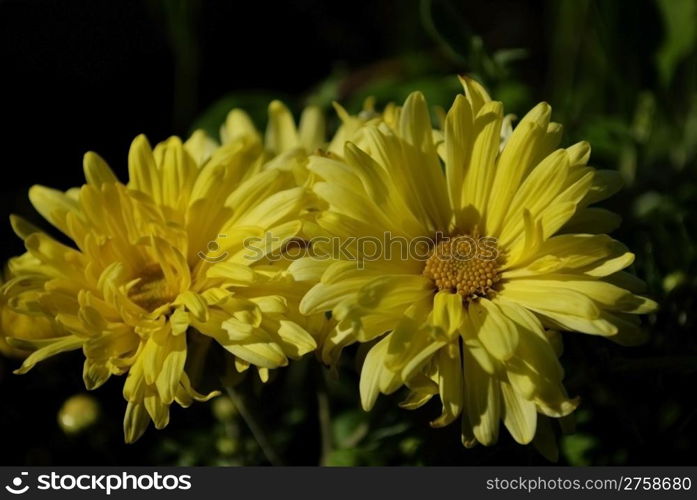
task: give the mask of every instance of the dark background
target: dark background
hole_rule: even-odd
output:
[[[582,396],[575,433],[560,436],[561,464],[693,464],[697,437],[695,307],[697,172],[697,86],[696,81],[697,5],[694,0],[620,1],[504,1],[478,2],[391,0],[359,2],[295,1],[0,1],[0,119],[3,124],[1,217],[14,213],[39,221],[27,200],[27,188],[36,183],[64,189],[82,184],[82,154],[96,150],[124,180],[128,147],[135,135],[145,132],[153,143],[200,126],[214,133],[228,109],[243,103],[262,129],[266,104],[280,96],[296,111],[308,102],[328,106],[336,98],[356,112],[364,96],[376,95],[379,103],[403,99],[409,91],[421,87],[434,105],[448,106],[457,90],[456,73],[472,73],[489,85],[493,95],[519,116],[534,103],[546,99],[554,108],[553,118],[566,126],[567,143],[586,137],[593,145],[595,166],[620,170],[627,188],[606,206],[621,213],[625,223],[616,236],[638,254],[635,269],[661,304],[661,311],[647,319],[652,339],[642,348],[620,348],[597,338],[566,333],[564,362],[569,393]],[[93,395],[102,412],[96,425],[77,435],[66,435],[57,424],[57,412],[67,398],[82,391],[80,354],[73,353],[49,360],[25,376],[11,375],[19,361],[0,357],[0,464],[254,464],[267,462],[244,423],[225,403],[199,404],[185,410],[173,407],[171,425],[160,433],[151,428],[136,445],[123,445],[120,422],[126,405],[120,394],[123,378],[114,379]],[[460,446],[458,425],[431,431],[426,422],[439,412],[434,403],[415,413],[396,409],[398,397],[382,398],[370,415],[357,410],[357,373],[350,354],[337,382],[307,359],[280,373],[265,387],[251,379],[241,384],[243,395],[285,462],[291,464],[501,464],[548,464],[533,448],[516,446],[504,431],[497,447],[466,450]],[[318,410],[326,394],[330,403],[332,452],[321,454]],[[0,225],[3,260],[24,251],[7,222]]]

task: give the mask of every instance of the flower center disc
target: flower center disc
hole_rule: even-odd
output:
[[[148,311],[152,311],[174,299],[174,295],[168,285],[160,267],[158,265],[156,268],[148,269],[140,275],[140,279],[129,291],[128,296],[132,301]]]
[[[496,284],[500,279],[498,260],[498,249],[494,240],[490,238],[477,238],[470,236],[457,236],[448,238],[436,244],[431,255],[427,260],[422,274],[433,281],[439,290],[447,290],[460,294],[466,302],[480,297],[493,296]]]

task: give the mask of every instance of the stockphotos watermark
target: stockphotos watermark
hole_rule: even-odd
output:
[[[12,495],[22,495],[30,491],[68,491],[101,492],[108,495],[118,491],[183,491],[190,490],[192,486],[191,474],[162,474],[158,472],[138,473],[123,472],[119,473],[89,474],[74,474],[54,472],[39,474],[32,477],[28,471],[22,471],[10,480],[9,484],[5,484],[5,490]]]
[[[475,258],[484,261],[492,261],[500,257],[496,238],[466,235],[452,236],[439,232],[434,235],[410,238],[400,235],[395,235],[388,231],[379,236],[342,237],[330,236],[316,236],[308,239],[280,237],[271,231],[261,236],[246,237],[241,244],[249,260],[256,261],[265,258],[270,261],[294,260],[304,257],[311,257],[316,260],[337,260],[354,261],[360,270],[366,262],[382,260],[426,261],[433,255],[434,249],[439,246],[439,259],[464,262]],[[217,239],[208,243],[206,251],[198,251],[198,257],[210,263],[217,263],[225,260],[231,255],[219,241],[224,242],[228,235],[220,234]]]
[[[621,467],[592,467],[526,466],[522,468],[481,466],[471,467],[361,467],[350,468],[284,467],[263,467],[154,467],[150,468],[128,467],[40,467],[34,468],[0,467],[0,498],[41,499],[45,498],[75,500],[82,498],[137,499],[152,498],[212,500],[237,498],[284,499],[300,491],[305,500],[327,499],[329,490],[332,499],[361,498],[366,496],[366,485],[370,485],[372,497],[422,500],[433,497],[435,483],[439,491],[454,492],[454,496],[469,500],[496,498],[558,499],[621,498],[665,498],[667,493],[676,498],[694,498],[697,481],[697,467]]]

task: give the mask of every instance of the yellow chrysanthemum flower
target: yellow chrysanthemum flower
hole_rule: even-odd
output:
[[[254,137],[242,136],[213,151],[214,144],[199,132],[185,144],[173,137],[152,149],[143,135],[135,138],[129,153],[129,184],[121,184],[104,161],[92,152],[85,155],[86,186],[64,193],[36,185],[30,191],[31,202],[48,221],[73,241],[76,248],[67,246],[20,219],[13,218],[14,230],[22,237],[33,262],[27,263],[25,256],[9,263],[14,277],[2,288],[10,306],[17,312],[54,319],[68,333],[52,339],[13,342],[35,350],[17,372],[24,373],[41,360],[59,352],[81,348],[85,356],[84,381],[89,390],[102,385],[110,376],[128,373],[123,392],[128,403],[124,421],[125,438],[129,443],[141,436],[151,419],[159,429],[169,421],[169,405],[175,401],[183,406],[212,397],[195,392],[187,373],[187,344],[194,339],[212,339],[232,354],[238,371],[255,365],[264,381],[270,369],[282,366],[317,347],[314,338],[287,317],[287,300],[275,291],[278,272],[259,249],[246,246],[247,239],[273,235],[278,246],[295,237],[302,225],[296,218],[304,199],[303,188],[295,187],[291,174],[277,170],[260,171],[262,146]]]
[[[380,392],[389,394],[406,385],[411,391],[403,406],[416,409],[438,393],[443,412],[431,425],[444,426],[461,416],[463,444],[496,442],[500,420],[519,443],[529,443],[536,434],[538,414],[558,418],[572,413],[578,401],[569,399],[562,384],[563,372],[555,353],[556,329],[602,336],[623,344],[637,344],[643,337],[636,315],[653,311],[656,303],[636,294],[642,283],[624,270],[635,258],[623,245],[603,233],[617,221],[612,213],[588,206],[612,194],[618,186],[615,174],[587,166],[591,147],[584,142],[560,149],[561,126],[550,121],[551,107],[543,102],[530,111],[511,132],[505,125],[501,102],[492,101],[479,83],[464,79],[465,95],[458,95],[446,117],[442,134],[433,132],[426,102],[420,93],[411,94],[400,111],[398,125],[365,126],[359,144],[347,143],[341,159],[312,156],[308,169],[325,180],[314,185],[315,192],[329,206],[316,220],[326,233],[344,243],[351,257],[331,255],[324,259],[301,259],[289,267],[298,280],[320,280],[303,299],[300,310],[308,315],[331,310],[339,324],[321,347],[326,362],[335,361],[337,351],[350,343],[375,341],[363,364],[360,386],[363,407],[370,410]],[[366,252],[365,241],[383,245],[379,252]]]

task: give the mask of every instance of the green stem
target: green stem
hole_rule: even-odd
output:
[[[235,391],[235,389],[229,386],[225,386],[225,390],[239,412],[245,422],[269,463],[275,466],[283,465],[283,463],[271,444],[262,428],[245,403],[243,397]]]
[[[317,391],[318,413],[318,418],[320,427],[321,443],[320,465],[323,466],[327,465],[330,456],[333,450],[331,417],[331,413],[325,378],[325,373],[319,373],[319,382]]]

